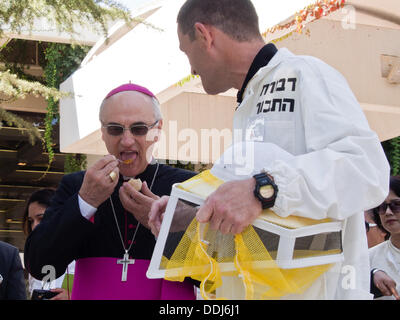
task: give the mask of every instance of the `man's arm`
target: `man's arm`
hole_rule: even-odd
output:
[[[11,251],[10,251],[12,258],[11,257],[12,263],[9,273],[7,282],[7,286],[6,299],[11,300],[26,300],[26,288],[25,284],[24,273],[19,253],[17,248],[15,248]]]
[[[84,241],[89,238],[91,233],[94,228],[93,224],[88,220],[93,211],[88,215],[81,212],[81,207],[83,203],[97,209],[113,192],[118,182],[119,171],[118,168],[118,162],[115,157],[116,156],[108,155],[96,161],[87,171],[64,176],[57,190],[54,198],[50,206],[46,211],[43,220],[33,231],[28,238],[25,247],[25,260],[28,271],[37,279],[41,279],[46,275],[41,271],[44,266],[54,267],[56,271],[56,278],[60,277],[65,271],[69,263],[77,258]],[[116,180],[110,177],[110,172],[114,172]]]

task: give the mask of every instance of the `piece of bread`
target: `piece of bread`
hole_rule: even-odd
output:
[[[142,187],[142,181],[139,179],[135,179],[131,178],[128,182],[136,189],[134,190],[140,191]]]

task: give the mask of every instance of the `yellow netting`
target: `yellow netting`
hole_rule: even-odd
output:
[[[229,276],[240,277],[245,287],[245,299],[275,299],[291,293],[299,294],[309,287],[319,276],[329,269],[331,265],[325,265],[293,269],[282,269],[278,267],[259,238],[253,227],[249,226],[243,233],[235,236],[222,234],[213,230],[209,230],[207,224],[200,224],[194,218],[170,259],[163,258],[163,267],[166,271],[165,279],[172,281],[183,281],[185,277],[190,277],[201,282],[200,291],[204,299],[209,299],[222,284],[222,276]]]
[[[244,288],[245,299],[276,299],[289,294],[299,294],[303,292],[320,276],[329,269],[332,265],[322,265],[310,267],[293,269],[283,269],[279,268],[262,242],[259,236],[252,226],[247,227],[243,233],[234,236],[230,234],[226,235],[208,228],[208,224],[200,224],[194,218],[170,258],[163,257],[161,269],[165,269],[165,279],[172,281],[183,281],[185,277],[190,277],[201,282],[200,291],[204,299],[213,298],[226,277],[240,278]],[[204,197],[217,188],[222,182],[206,171],[182,184],[180,188]],[[292,228],[299,224],[296,219],[288,223]],[[223,299],[227,297],[217,295],[217,299]],[[271,211],[275,220],[279,218]],[[302,225],[308,222],[301,219]],[[310,255],[322,254],[319,252],[315,252]],[[281,221],[281,225],[287,223]]]

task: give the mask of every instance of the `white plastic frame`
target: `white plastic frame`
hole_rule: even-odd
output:
[[[293,229],[288,229],[269,222],[262,219],[256,219],[252,225],[280,236],[276,259],[275,262],[281,268],[288,269],[335,263],[343,260],[343,253],[336,254],[332,254],[303,258],[293,259],[293,254],[296,238],[331,232],[338,232],[342,230],[343,224],[339,221],[334,221]],[[168,202],[159,234],[148,270],[146,274],[148,278],[164,278],[166,270],[160,269],[161,260],[165,247],[173,217],[178,200],[185,200],[195,204],[201,205],[204,203],[204,199],[178,187],[179,184],[174,184],[172,190],[170,198]],[[235,269],[234,263],[219,263],[221,271],[230,271]],[[261,261],[257,263],[257,267],[268,267],[270,262]],[[169,270],[172,274],[174,270]],[[177,275],[180,270],[176,270]]]

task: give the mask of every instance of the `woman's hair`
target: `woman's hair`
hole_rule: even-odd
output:
[[[25,235],[29,235],[32,231],[32,226],[30,221],[29,220],[29,207],[31,203],[37,202],[41,205],[45,206],[46,207],[50,206],[51,201],[53,197],[55,194],[55,190],[51,188],[44,188],[39,190],[32,193],[26,204],[26,205],[23,218],[23,230],[25,234]]]
[[[371,214],[372,213],[370,216],[374,222],[381,231],[385,233],[385,235],[384,239],[387,240],[390,238],[390,234],[383,226],[380,218],[379,215],[376,210],[371,210]]]
[[[390,178],[389,189],[395,193],[396,195],[400,197],[400,176],[398,175],[396,176],[391,176]],[[373,209],[373,219],[374,221],[380,229],[386,232],[385,240],[389,240],[390,234],[383,226],[378,212],[378,207],[377,207]]]

